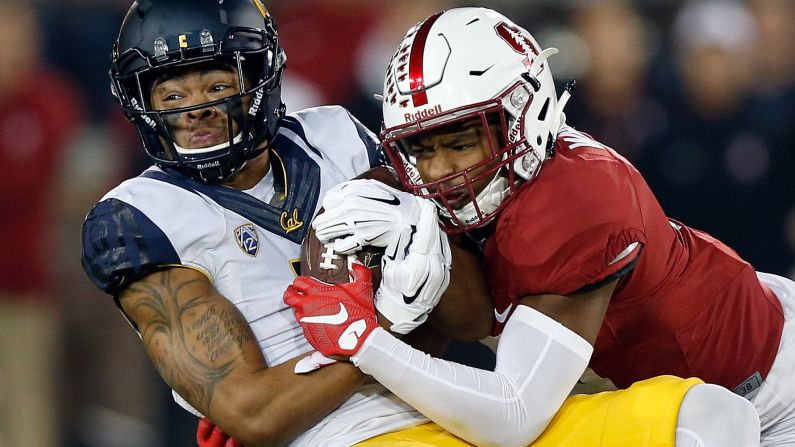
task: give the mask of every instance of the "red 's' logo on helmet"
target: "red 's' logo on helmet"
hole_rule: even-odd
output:
[[[520,54],[525,55],[529,57],[531,53],[535,55],[539,55],[539,50],[531,40],[524,34],[520,28],[512,24],[508,24],[504,22],[499,22],[495,27],[497,34],[507,43],[511,46],[513,50]]]

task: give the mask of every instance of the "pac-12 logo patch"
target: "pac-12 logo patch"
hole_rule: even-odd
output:
[[[244,252],[250,256],[254,257],[258,254],[259,244],[258,234],[253,224],[249,223],[238,226],[234,231],[234,235],[238,245]]]

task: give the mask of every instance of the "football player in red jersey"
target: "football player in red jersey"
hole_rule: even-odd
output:
[[[418,359],[382,330],[363,332],[350,360],[441,425],[462,436],[472,435],[471,426],[499,423],[483,415],[499,399],[522,401],[527,388],[546,391],[564,377],[550,374],[541,386],[531,375],[545,373],[551,346],[558,361],[585,355],[596,372],[613,380],[620,387],[664,374],[701,378],[751,400],[760,415],[764,446],[795,441],[795,382],[786,379],[795,365],[792,317],[795,312],[795,284],[783,278],[757,272],[729,248],[708,235],[667,218],[638,171],[613,150],[565,124],[564,108],[569,92],[558,99],[547,58],[558,51],[541,48],[528,32],[491,10],[463,8],[433,15],[410,30],[388,66],[384,90],[384,119],[383,144],[407,191],[436,203],[446,232],[470,240],[481,258],[495,304],[495,335],[503,334],[497,354],[497,377],[424,358]],[[371,184],[353,181],[328,193],[323,203],[335,202],[338,217],[322,216],[314,223],[319,238],[334,242],[341,251],[364,244],[370,235],[389,230],[356,219],[356,211],[372,198]],[[352,311],[360,309],[355,299],[332,298],[324,291],[300,286],[287,291],[286,300],[305,316],[309,302],[341,302]],[[725,427],[742,428],[727,420],[702,436],[702,445],[730,445],[738,436]],[[333,340],[352,327],[339,328],[336,335],[302,322],[305,333]],[[487,398],[466,410],[466,400],[456,394],[461,392]],[[569,337],[573,333],[593,347],[593,355]],[[714,405],[700,417],[719,420],[723,416],[709,413],[722,407]],[[491,395],[491,379],[509,383]],[[569,334],[548,322],[549,316],[570,330]],[[528,359],[531,372],[516,364]],[[382,188],[403,201],[403,193]],[[455,399],[456,405],[445,408],[444,399]],[[557,369],[574,368],[574,360]],[[468,419],[461,412],[482,416]]]

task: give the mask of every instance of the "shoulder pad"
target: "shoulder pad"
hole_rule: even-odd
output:
[[[378,137],[347,110],[342,106],[327,106],[315,107],[292,113],[282,120],[282,126],[300,136],[310,147],[327,147],[329,138],[343,142],[343,147],[352,146],[364,150],[367,156],[367,169],[385,164],[385,159]],[[354,151],[351,155],[357,155],[359,151]],[[361,146],[352,142],[361,143]],[[333,154],[339,155],[333,150]]]
[[[356,130],[366,149],[371,168],[378,166],[385,165],[386,163],[380,141],[376,135],[365,126],[355,117],[349,112],[349,111],[345,110],[353,123]]]
[[[162,230],[138,209],[117,199],[108,199],[97,204],[87,215],[82,228],[82,265],[89,277],[96,286],[107,293],[115,295],[132,282],[162,266],[180,264],[180,259],[171,242]]]

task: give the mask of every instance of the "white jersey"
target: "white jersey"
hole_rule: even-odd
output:
[[[282,300],[283,292],[296,276],[302,240],[320,206],[320,198],[330,188],[365,171],[380,161],[374,137],[344,109],[339,107],[322,107],[301,111],[285,118],[274,144],[269,173],[257,186],[246,191],[199,183],[173,171],[152,167],[139,176],[126,181],[108,193],[89,214],[84,225],[84,267],[93,281],[106,292],[113,293],[154,268],[165,265],[184,265],[204,272],[218,290],[238,308],[251,326],[269,366],[273,366],[312,350],[290,309]],[[426,419],[378,383],[363,387],[335,411],[294,441],[291,445],[324,446],[347,446],[379,434],[417,425]],[[176,400],[187,409],[195,411],[175,393]]]

